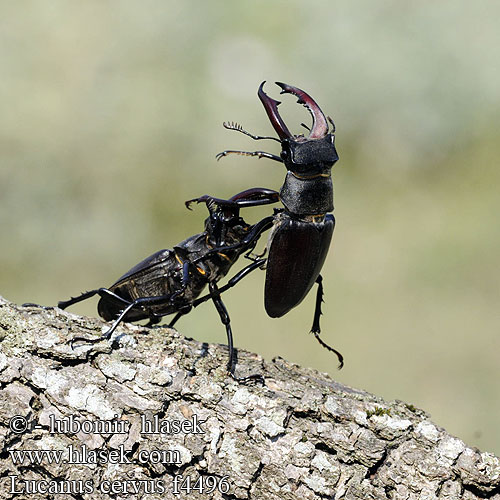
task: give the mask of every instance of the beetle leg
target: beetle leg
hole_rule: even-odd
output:
[[[125,308],[122,311],[111,327],[107,330],[101,338],[100,340],[107,339],[109,340],[119,324],[123,321],[126,315],[130,310],[138,305],[137,301],[141,299],[136,299],[136,300],[132,302]]]
[[[189,275],[189,267],[190,263],[187,261],[185,261],[183,267],[182,285],[182,289],[172,294],[170,301],[172,304],[174,298],[179,295],[185,291],[190,280]],[[168,326],[172,328],[179,319],[184,315],[190,312],[193,306],[189,305],[182,308],[171,321]]]
[[[76,337],[70,340],[70,344],[73,349],[74,347],[74,343],[78,341],[84,341],[87,343],[92,344],[97,343],[103,340],[109,340],[117,327],[124,317],[135,305],[135,301],[130,303],[122,312],[119,317],[115,320],[113,324],[104,334],[99,337],[89,339],[85,337]]]
[[[242,279],[246,276],[251,272],[256,269],[263,266],[267,259],[261,259],[254,262],[245,267],[229,280],[228,283],[219,289],[218,288],[217,294],[221,294],[233,287]],[[197,299],[192,302],[192,307],[196,307],[212,298],[212,294],[211,293]],[[173,318],[177,321],[178,318]]]
[[[242,279],[254,270],[264,265],[267,259],[260,259],[253,262],[233,276],[223,287],[217,289],[216,295],[219,295],[232,288]],[[174,317],[168,325],[171,329],[181,317],[190,312],[193,307],[196,307],[213,298],[214,294],[210,293],[195,300],[190,304],[182,308]],[[140,300],[154,299],[158,299],[158,297],[144,297],[141,299],[137,299],[135,303]],[[131,309],[130,305],[134,306],[134,303],[130,303],[129,307],[127,308],[127,312]],[[118,325],[113,325],[113,331]],[[172,296],[163,296],[167,298]],[[123,311],[121,315],[123,317]]]
[[[184,293],[190,281],[189,270],[191,263],[187,260],[186,259],[183,263],[182,279],[181,281],[182,287],[178,290],[170,295],[169,301],[172,305],[174,303],[176,298],[180,295]]]
[[[262,151],[253,151],[253,152],[234,150],[226,150],[221,152],[216,155],[216,159],[219,160],[223,157],[227,156],[230,154],[236,154],[246,156],[256,156],[260,159],[261,158],[266,158],[274,160],[283,163],[281,157],[273,154]]]
[[[74,304],[92,297],[100,292],[97,288],[96,290],[93,290],[81,293],[82,294],[77,297],[71,297],[69,300],[65,301],[59,301],[57,306],[61,309],[65,309],[70,306]]]
[[[225,306],[220,297],[220,291],[215,282],[210,282],[209,287],[212,300],[219,314],[220,318],[226,329],[229,353],[229,358],[227,366],[228,374],[234,379],[240,382],[253,381],[259,381],[263,383],[263,377],[259,374],[241,378],[235,376],[236,358],[233,343],[233,339],[229,315]]]
[[[264,265],[267,259],[262,259],[252,263],[237,273],[234,277],[230,279],[226,285],[217,290],[217,295],[221,294],[233,287],[242,279],[254,270]],[[197,299],[177,313],[169,324],[168,327],[174,327],[175,323],[184,315],[190,312],[191,309],[213,298],[213,294],[210,293]]]
[[[249,233],[241,242],[236,244],[213,248],[202,257],[193,261],[193,264],[195,264],[201,260],[206,259],[206,257],[216,253],[239,249],[239,248],[251,245],[255,243],[263,232],[273,226],[274,220],[274,216],[268,216],[263,219],[254,225]]]
[[[311,330],[314,334],[321,332],[320,325],[320,317],[322,314],[321,308],[321,304],[324,302],[323,297],[324,293],[323,290],[322,277],[320,274],[316,280],[317,285],[318,285],[316,297],[314,316],[313,323]]]
[[[92,297],[97,294],[102,298],[108,299],[116,303],[130,307],[132,303],[124,299],[106,288],[101,288],[82,293],[80,296],[72,298],[66,301],[60,301],[57,306],[61,309],[65,309],[74,304]],[[85,337],[75,337],[69,340],[69,343],[73,349],[75,341],[84,341],[87,343],[97,343],[104,339],[109,338],[107,331],[104,335],[99,337],[90,339]]]
[[[170,301],[172,294],[167,294],[165,295],[149,297],[141,297],[136,299],[127,306],[121,313],[115,321],[109,330],[104,334],[103,339],[105,338],[109,339],[117,327],[125,318],[127,314],[131,309],[136,308],[149,307],[155,305],[161,304]]]
[[[46,306],[39,304],[31,302],[27,302],[22,304],[22,307],[35,307],[40,308],[47,311],[50,310],[51,310],[55,307],[51,306]]]
[[[162,318],[159,316],[150,316],[149,321],[146,325],[146,327],[151,327],[161,322]]]
[[[58,307],[61,309],[65,309],[70,306],[74,304],[82,301],[92,297],[97,294],[102,298],[109,299],[122,305],[127,305],[131,303],[124,299],[113,292],[106,288],[100,288],[94,290],[88,291],[83,293],[77,297],[73,297],[66,301],[62,301],[58,302]]]
[[[168,326],[171,328],[174,327],[175,323],[185,314],[181,312],[178,312],[169,324]]]
[[[176,314],[172,320],[168,325],[169,328],[173,328],[176,322],[183,316],[189,313],[192,308],[192,306],[191,305],[182,309]]]
[[[244,257],[254,262],[259,261],[257,260],[262,259],[267,252],[267,245],[260,254],[257,254],[253,253],[255,246],[254,247],[244,254]]]
[[[210,296],[219,314],[221,321],[224,325],[226,329],[228,344],[229,354],[229,358],[228,362],[227,367],[228,372],[232,375],[234,375],[235,365],[236,364],[234,352],[232,332],[230,324],[230,320],[229,315],[220,297],[220,292],[219,294],[218,288],[215,282],[210,282],[209,285],[210,292]]]
[[[90,339],[85,337],[76,337],[70,340],[72,347],[75,341],[84,341],[87,343],[97,343],[103,340],[109,340],[118,326],[124,319],[130,310],[134,308],[140,308],[146,306],[151,306],[164,303],[169,301],[172,294],[149,297],[142,297],[130,302],[125,300],[107,289],[100,289],[95,292],[101,296],[109,296],[120,299],[121,302],[126,304],[126,306],[115,320],[110,328],[100,337]],[[155,322],[159,322],[159,320]]]
[[[323,301],[323,286],[322,282],[323,278],[320,274],[315,282],[318,284],[316,300],[313,323],[311,330],[315,337],[322,347],[336,354],[339,361],[339,365],[338,369],[342,368],[344,363],[343,361],[343,357],[341,353],[324,342],[319,336],[321,331],[320,326],[320,317],[322,314],[321,307],[321,303],[325,301]]]

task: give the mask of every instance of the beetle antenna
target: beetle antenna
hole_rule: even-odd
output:
[[[225,128],[229,130],[234,130],[244,134],[250,137],[255,140],[259,140],[264,139],[274,140],[278,142],[282,142],[277,138],[269,136],[258,136],[254,135],[243,129],[243,127],[239,124],[235,122],[223,122],[224,129]]]
[[[256,151],[252,152],[235,150],[225,150],[225,151],[218,153],[216,156],[217,161],[226,156],[230,154],[236,154],[246,156],[256,156],[260,159],[261,158],[266,158],[274,160],[283,163],[283,160],[279,156],[269,153],[262,151]]]

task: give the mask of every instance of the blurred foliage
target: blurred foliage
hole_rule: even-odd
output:
[[[469,443],[500,454],[499,412],[500,240],[499,208],[500,109],[500,4],[493,1],[408,2],[355,0],[351,2],[318,1],[307,4],[295,0],[268,2],[87,0],[49,2],[0,2],[0,142],[2,162],[0,181],[2,245],[0,275],[0,293],[11,300],[51,304],[87,289],[108,285],[142,258],[201,230],[206,209],[185,210],[183,200],[208,192],[225,198],[253,185],[280,188],[284,169],[266,160],[232,157],[216,162],[215,153],[227,148],[253,149],[257,145],[248,138],[222,129],[222,120],[236,120],[253,133],[273,133],[256,93],[260,81],[267,80],[266,92],[277,98],[276,79],[305,88],[336,121],[339,159],[334,171],[337,229],[324,271],[326,294],[323,321],[324,339],[342,351],[347,361],[342,372],[336,372],[336,360],[307,335],[312,320],[313,296],[281,320],[270,320],[262,308],[263,273],[255,273],[224,298],[232,318],[236,345],[272,357],[277,355],[329,372],[340,381],[425,408],[437,422]],[[206,341],[225,343],[225,332],[212,305],[204,305],[177,324],[182,333]],[[286,95],[280,109],[293,131],[310,117]],[[95,301],[72,309],[83,314],[96,315]],[[270,209],[245,211],[248,221],[256,221]],[[276,143],[260,146],[276,153]]]

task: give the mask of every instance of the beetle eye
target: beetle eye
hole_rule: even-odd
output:
[[[282,150],[280,156],[282,159],[286,161],[287,160],[290,158],[290,148],[288,143],[284,143],[282,147]]]

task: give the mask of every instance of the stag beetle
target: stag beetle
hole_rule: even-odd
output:
[[[109,339],[121,321],[134,321],[149,319],[149,326],[158,323],[164,315],[177,313],[168,326],[173,326],[179,318],[206,300],[212,300],[226,329],[229,351],[228,372],[235,378],[234,374],[236,362],[234,353],[232,332],[228,312],[219,294],[232,287],[252,271],[264,265],[265,259],[252,256],[252,252],[262,232],[271,225],[268,217],[254,225],[247,224],[239,215],[240,208],[268,204],[278,200],[278,192],[262,188],[252,188],[237,194],[227,200],[204,196],[186,201],[187,209],[194,202],[205,202],[209,212],[204,231],[188,238],[171,249],[161,250],[148,257],[128,271],[109,288],[101,288],[85,292],[78,296],[58,303],[58,307],[63,309],[99,294],[98,313],[105,321],[115,321],[102,337],[91,340],[80,337],[71,341],[97,342],[103,339]],[[216,283],[225,276],[242,253],[253,262],[240,271],[223,287],[219,289]],[[208,283],[210,293],[196,300]]]
[[[280,156],[262,151],[243,151],[227,150],[217,154],[217,160],[232,153],[270,159],[283,163],[287,169],[286,178],[278,196],[284,208],[275,212],[268,244],[269,251],[266,268],[264,305],[269,317],[281,317],[301,302],[316,282],[318,284],[313,324],[311,330],[321,345],[338,355],[340,369],[343,365],[343,358],[340,353],[323,342],[320,336],[320,320],[323,289],[321,272],[332,238],[335,222],[333,211],[333,189],[331,170],[338,157],[334,141],[335,126],[331,118],[327,119],[315,101],[303,90],[287,84],[275,82],[282,89],[281,94],[288,93],[296,96],[299,103],[304,105],[312,116],[312,124],[308,136],[291,134],[277,110],[280,102],[269,97],[263,90],[264,82],[258,88],[258,95],[279,138],[251,134],[235,123],[224,123],[225,128],[243,133],[255,140],[268,139],[280,142],[282,150]],[[329,132],[329,122],[333,128]],[[262,225],[268,227],[269,221]]]

